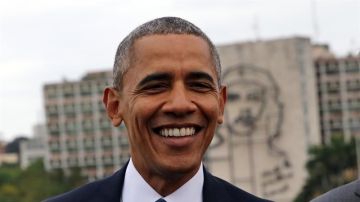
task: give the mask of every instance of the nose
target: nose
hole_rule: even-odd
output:
[[[191,97],[191,92],[188,91],[183,84],[177,84],[175,85],[174,85],[168,96],[167,101],[163,106],[163,112],[170,115],[177,116],[185,116],[190,114],[196,111],[196,105],[193,101]]]

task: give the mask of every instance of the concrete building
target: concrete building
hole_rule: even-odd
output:
[[[20,142],[20,167],[23,169],[27,168],[29,165],[37,160],[43,160],[44,164],[45,164],[45,168],[49,168],[48,167],[46,159],[48,157],[48,153],[46,139],[47,141],[46,130],[45,125],[41,124],[38,124],[34,126],[33,131],[33,138]]]
[[[0,153],[0,167],[3,164],[17,164],[19,159],[17,154],[15,153]]]
[[[18,157],[17,153],[5,153],[6,142],[0,141],[0,167],[3,164],[17,164],[18,162]]]
[[[316,90],[316,80],[313,65],[310,39],[298,37],[293,38],[265,41],[238,43],[223,45],[218,47],[223,68],[223,81],[228,87],[228,98],[225,113],[225,121],[219,129],[207,154],[206,164],[211,171],[221,177],[256,195],[279,202],[290,202],[299,193],[306,178],[305,164],[307,159],[307,150],[311,144],[319,144],[318,108]]]
[[[112,72],[110,71],[88,73],[79,81],[65,81],[58,83],[50,84],[46,84],[43,90],[44,94],[46,117],[47,140],[49,153],[47,160],[48,169],[66,169],[74,167],[81,167],[84,175],[89,177],[90,180],[100,178],[111,174],[128,160],[129,156],[128,145],[125,128],[122,126],[118,128],[112,127],[110,122],[107,117],[102,101],[102,96],[105,85],[111,85],[112,79]]]
[[[6,142],[5,144],[5,142],[0,140],[0,154],[5,153]]]
[[[326,143],[330,141],[331,136],[336,135],[342,135],[348,141],[351,137],[360,136],[360,56],[350,56],[338,58],[333,55],[327,46],[316,45],[314,49],[315,64],[319,102],[319,109],[322,143]]]

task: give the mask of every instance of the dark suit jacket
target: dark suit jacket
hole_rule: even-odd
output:
[[[334,189],[333,189],[326,193],[312,200],[311,202],[359,202],[360,200],[360,179],[357,180],[352,182]]]
[[[127,164],[125,166],[111,176],[101,180],[93,182],[71,191],[55,197],[45,200],[45,202],[120,202],[120,201]],[[242,190],[221,179],[214,176],[207,172],[205,168],[204,169],[203,202],[265,202],[269,200],[261,199]]]

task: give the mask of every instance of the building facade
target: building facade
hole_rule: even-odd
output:
[[[38,124],[34,126],[33,131],[33,138],[26,140],[20,142],[20,151],[19,149],[20,157],[20,166],[22,169],[26,169],[30,164],[38,160],[42,160],[46,169],[48,167],[46,159],[48,154],[46,139],[47,138],[46,133],[46,129],[45,125],[41,124]]]
[[[89,73],[78,81],[64,81],[60,83],[49,84],[45,85],[43,90],[44,94],[46,118],[47,140],[49,154],[46,161],[49,169],[69,169],[73,167],[81,167],[83,174],[91,180],[101,178],[111,174],[128,160],[129,156],[129,149],[124,125],[117,128],[111,126],[111,122],[109,121],[104,107],[102,101],[102,96],[104,87],[112,83],[112,71],[99,72]]]
[[[7,143],[0,140],[0,167],[3,164],[17,164],[19,159],[17,153],[6,153],[6,147]]]
[[[350,56],[338,58],[331,54],[327,46],[318,46],[313,48],[317,50],[315,57],[314,64],[316,72],[317,84],[319,103],[319,111],[322,142],[325,144],[329,142],[332,136],[337,135],[343,136],[345,140],[350,140],[351,137],[360,136],[360,56]]]
[[[301,189],[306,177],[305,165],[307,158],[307,151],[310,145],[319,143],[318,110],[314,72],[310,40],[306,38],[295,37],[295,38],[242,43],[219,46],[218,48],[223,68],[223,81],[227,86],[228,97],[225,109],[225,119],[216,134],[206,158],[206,164],[211,171],[217,175],[256,195],[280,202],[287,202],[292,201]]]
[[[0,167],[3,164],[17,164],[19,160],[18,155],[14,153],[0,153]]]

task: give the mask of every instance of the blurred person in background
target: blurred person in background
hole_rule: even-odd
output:
[[[331,190],[324,194],[317,197],[310,202],[359,202],[360,200],[360,181],[359,179],[349,183],[341,186]]]

